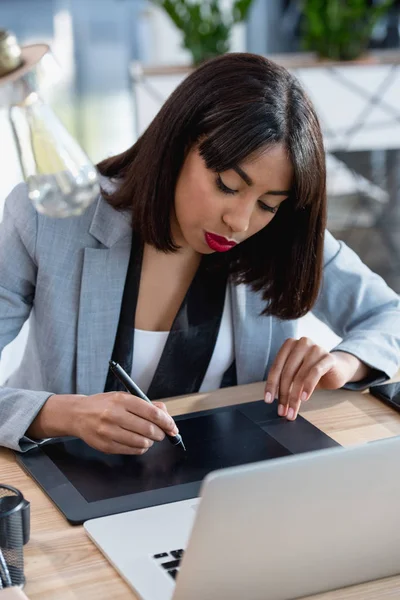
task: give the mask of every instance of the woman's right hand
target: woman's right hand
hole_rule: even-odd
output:
[[[154,441],[160,441],[165,438],[165,433],[175,435],[179,432],[175,423],[162,402],[154,402],[150,404],[140,398],[125,392],[107,392],[88,396],[78,395],[53,395],[49,397],[27,431],[27,435],[35,439],[72,435],[84,440],[88,445],[105,453],[137,455],[143,454],[153,445]]]
[[[178,434],[178,428],[162,402],[154,402],[150,404],[142,399],[125,392],[107,392],[89,396],[84,396],[77,406],[77,412],[76,435],[89,445],[105,453],[139,455],[143,454],[152,446],[154,442],[163,440],[166,433],[173,435]]]

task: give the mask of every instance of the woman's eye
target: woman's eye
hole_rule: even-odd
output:
[[[261,210],[271,212],[271,213],[276,214],[278,207],[272,207],[265,204],[264,202],[260,201],[259,202],[259,206]]]
[[[223,182],[219,174],[218,173],[216,181],[217,185],[217,186],[223,193],[228,194],[233,194],[237,193],[238,190],[234,190],[226,186]]]
[[[216,181],[218,189],[226,194],[232,195],[237,193],[239,191],[233,189],[226,186],[222,180],[220,175],[218,173]],[[264,203],[263,201],[259,200],[258,203],[259,206],[262,211],[266,211],[271,213],[274,214],[278,211],[278,207],[272,207]]]

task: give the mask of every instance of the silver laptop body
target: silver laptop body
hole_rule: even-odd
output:
[[[86,521],[84,526],[90,537],[143,600],[209,600],[213,599],[248,600],[286,600],[400,573],[400,436],[351,448],[335,448],[292,456],[216,471],[205,478],[201,491],[201,500],[188,500]]]

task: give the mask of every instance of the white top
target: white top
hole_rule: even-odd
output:
[[[165,346],[169,332],[155,332],[135,329],[134,346],[131,377],[144,393],[147,393]],[[221,323],[213,353],[207,370],[199,391],[206,392],[219,388],[224,374],[234,360],[234,347],[230,293],[229,286],[227,286]]]

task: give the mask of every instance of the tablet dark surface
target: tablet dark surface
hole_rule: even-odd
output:
[[[197,497],[201,483],[206,474],[217,469],[251,463],[292,454],[337,446],[336,442],[301,417],[291,423],[277,416],[276,403],[268,405],[261,401],[203,411],[175,417],[187,449],[186,454],[181,448],[172,446],[167,440],[153,445],[148,452],[141,456],[110,455],[94,450],[81,440],[73,438],[59,439],[24,453],[17,453],[17,461],[37,482],[71,523],[77,524],[91,518]]]

